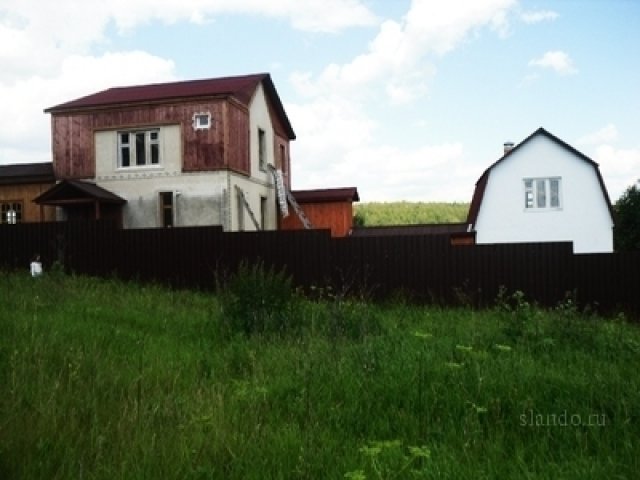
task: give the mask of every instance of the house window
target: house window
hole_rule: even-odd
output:
[[[260,170],[266,170],[266,166],[267,162],[266,157],[266,134],[263,129],[259,128],[258,131],[258,144],[259,166]]]
[[[555,209],[561,208],[561,179],[557,177],[549,178],[528,178],[524,179],[525,202],[525,209],[530,210]]]
[[[22,222],[22,202],[8,202],[1,204],[1,224],[16,224]]]
[[[160,215],[161,225],[164,227],[174,227],[174,217],[173,192],[160,192],[159,196],[160,204]]]
[[[211,114],[207,112],[205,113],[197,113],[193,115],[193,126],[194,130],[207,129],[211,128]]]
[[[160,150],[159,129],[141,130],[121,132],[118,133],[119,167],[123,168],[158,165],[160,162]]]

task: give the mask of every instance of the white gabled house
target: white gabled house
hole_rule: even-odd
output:
[[[573,241],[574,253],[612,252],[614,219],[610,200],[597,163],[544,129],[540,128],[517,145],[505,144],[505,154],[483,172],[477,181],[467,221],[469,231],[475,233],[475,244]]]

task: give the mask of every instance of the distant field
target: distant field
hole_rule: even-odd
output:
[[[533,307],[521,293],[502,298],[493,309],[417,307],[398,301],[383,306],[350,300],[319,288],[315,301],[297,296],[282,279],[246,276],[217,295],[48,273],[36,280],[25,274],[0,272],[0,479],[164,479],[456,479],[632,479],[640,470],[640,330],[622,317],[606,319],[577,311],[569,301],[547,312]]]
[[[354,203],[354,215],[366,226],[376,226],[410,224],[441,223],[457,223],[466,221],[469,207],[469,203],[415,202],[372,202],[368,203]]]

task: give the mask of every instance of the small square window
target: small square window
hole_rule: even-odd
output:
[[[203,129],[207,129],[211,128],[211,113],[196,113],[193,117],[193,128],[196,130]]]

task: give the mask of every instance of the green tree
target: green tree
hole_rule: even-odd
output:
[[[356,212],[353,216],[353,226],[356,227],[364,227],[365,225],[365,215],[361,212]]]
[[[614,231],[614,243],[616,251],[640,250],[640,188],[635,184],[627,189],[615,204],[614,209],[616,216],[616,225]]]

